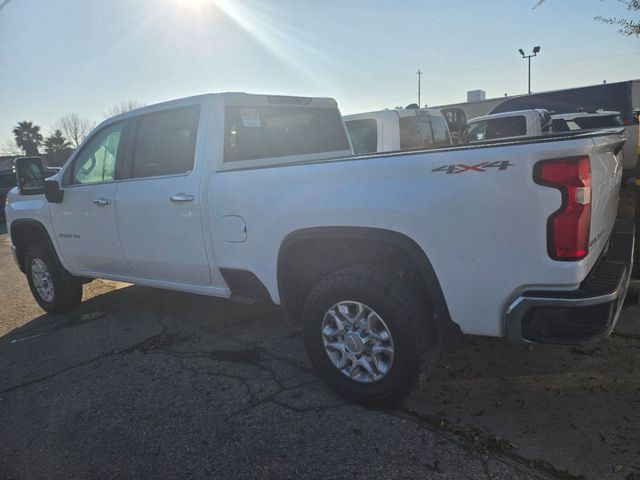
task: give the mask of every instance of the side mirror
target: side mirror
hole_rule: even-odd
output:
[[[44,180],[44,189],[45,197],[49,203],[62,203],[64,195],[64,190],[60,188],[60,184],[57,180],[49,179]]]
[[[18,187],[21,195],[39,195],[44,193],[44,180],[45,178],[43,162],[40,157],[20,157],[15,160],[15,169]]]

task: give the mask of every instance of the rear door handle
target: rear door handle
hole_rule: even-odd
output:
[[[93,201],[94,204],[98,206],[107,206],[111,204],[111,201],[105,198],[101,197],[94,200]]]
[[[180,193],[171,196],[170,199],[173,202],[189,202],[194,201],[195,197],[194,195]]]

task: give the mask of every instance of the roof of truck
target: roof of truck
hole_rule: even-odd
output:
[[[537,113],[538,115],[542,115],[548,113],[547,110],[541,109],[528,109],[526,110],[522,110],[491,114],[476,117],[469,119],[467,123],[473,123],[478,121],[482,121],[488,119],[492,119],[496,118],[516,116],[529,115],[533,112]]]
[[[559,119],[570,120],[575,118],[584,117],[592,117],[609,116],[620,115],[620,112],[614,111],[598,111],[594,112],[578,112],[558,114],[552,114],[552,119]]]
[[[131,116],[166,108],[203,102],[209,99],[221,98],[225,105],[267,106],[272,105],[305,106],[310,106],[324,108],[337,108],[337,103],[334,98],[324,97],[310,97],[256,94],[241,92],[221,92],[219,93],[208,93],[175,99],[144,106],[109,118],[107,121],[110,122],[115,119],[120,120]]]
[[[388,109],[352,114],[343,116],[345,121],[354,120],[371,117],[375,115],[396,115],[400,117],[414,116],[418,114],[424,115],[439,116],[443,115],[438,109],[428,108],[422,108],[420,109]]]

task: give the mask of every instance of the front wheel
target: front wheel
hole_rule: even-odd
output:
[[[321,377],[340,394],[356,401],[372,403],[382,403],[396,399],[407,393],[417,380],[431,349],[436,343],[436,336],[431,321],[430,313],[423,298],[410,284],[392,274],[372,267],[359,266],[346,268],[325,277],[312,289],[306,300],[303,313],[305,347],[311,361]]]
[[[67,313],[73,310],[82,302],[82,283],[63,268],[46,242],[36,242],[29,246],[25,254],[25,271],[31,292],[41,308],[47,312],[55,314]]]

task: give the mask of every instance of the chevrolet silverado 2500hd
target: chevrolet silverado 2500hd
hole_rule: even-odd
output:
[[[288,320],[303,323],[305,348],[319,375],[342,394],[363,401],[383,401],[407,392],[437,344],[452,341],[459,333],[505,337],[514,341],[565,344],[590,342],[608,336],[616,321],[628,283],[632,257],[633,229],[616,218],[623,140],[619,130],[573,133],[440,149],[354,156],[342,118],[334,100],[230,93],[204,95],[150,106],[110,118],[96,128],[55,176],[44,181],[40,159],[25,157],[16,162],[18,186],[9,193],[6,211],[14,256],[41,308],[52,313],[67,312],[80,305],[83,281],[102,278],[193,293],[241,299],[262,299],[281,305]]]

